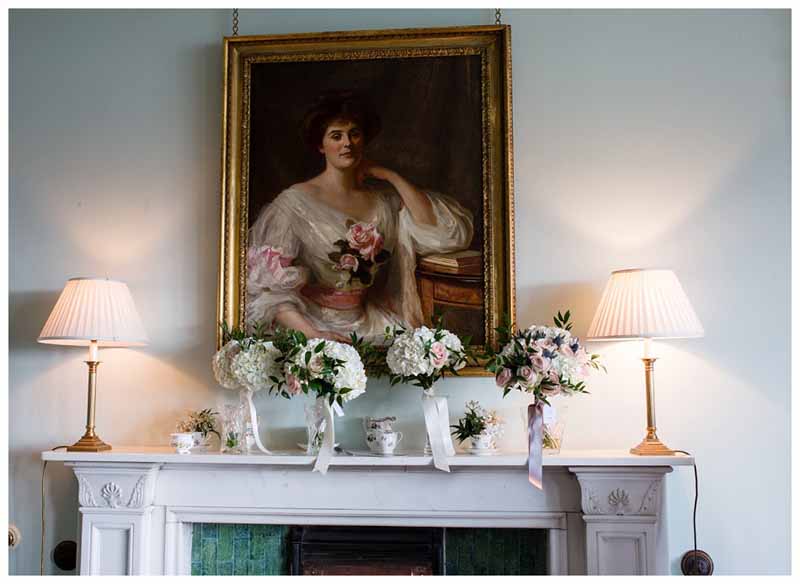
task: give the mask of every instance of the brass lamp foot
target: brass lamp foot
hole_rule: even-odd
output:
[[[670,449],[657,438],[650,438],[646,437],[635,447],[630,449],[630,454],[649,456],[674,455],[676,451]]]
[[[80,440],[72,445],[67,447],[67,451],[74,452],[74,451],[83,452],[97,452],[111,450],[112,446],[104,442],[96,436],[89,437],[84,435]]]

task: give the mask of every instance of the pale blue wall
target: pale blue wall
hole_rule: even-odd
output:
[[[789,11],[506,11],[503,20],[512,25],[518,269],[518,312],[520,323],[547,322],[554,310],[572,307],[578,335],[585,333],[610,269],[635,265],[675,268],[707,331],[704,340],[664,343],[658,367],[658,433],[668,444],[696,452],[700,466],[699,545],[714,555],[718,573],[789,573],[789,51]],[[10,557],[12,573],[38,573],[40,450],[73,441],[81,434],[85,412],[85,373],[81,351],[36,345],[35,339],[67,277],[108,273],[129,282],[152,342],[145,350],[106,351],[99,384],[98,431],[111,444],[163,444],[177,417],[186,409],[218,405],[232,397],[214,386],[208,360],[213,351],[218,233],[222,36],[231,32],[229,11],[16,11],[10,16],[10,481],[10,520],[22,529],[24,542]],[[633,345],[597,345],[610,369],[591,384],[592,394],[571,401],[566,448],[627,448],[639,441],[644,428],[641,365]],[[241,34],[493,23],[493,11],[240,11]],[[368,395],[352,403],[338,433],[346,446],[360,446],[359,416],[395,413],[412,446],[422,445],[418,393],[371,383]],[[75,533],[77,494],[73,478],[62,466],[48,468],[48,548]],[[501,401],[489,379],[444,380],[454,414],[472,397],[502,410],[510,422],[506,444],[522,446],[519,396]],[[668,479],[671,568],[691,542],[692,477],[685,468]],[[269,447],[288,447],[302,437],[302,403],[258,397]]]

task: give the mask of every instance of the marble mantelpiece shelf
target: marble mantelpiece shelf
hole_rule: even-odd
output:
[[[668,574],[667,522],[660,521],[665,477],[676,467],[692,465],[690,456],[636,456],[622,450],[563,450],[557,455],[544,457],[543,491],[527,482],[527,452],[503,452],[489,456],[462,454],[449,458],[450,474],[434,468],[431,457],[415,452],[388,457],[337,454],[327,475],[311,472],[314,459],[298,450],[269,454],[227,455],[216,452],[181,455],[168,446],[118,446],[109,452],[91,453],[48,450],[42,453],[43,460],[65,463],[76,475],[81,518],[80,574],[190,574],[192,526],[198,523],[252,523],[286,525],[322,525],[522,528],[547,530],[547,569],[549,574]]]
[[[166,446],[116,446],[110,451],[96,453],[57,451],[43,451],[42,460],[68,462],[88,462],[202,464],[300,466],[311,466],[316,458],[296,451],[277,451],[270,455],[261,454],[239,455],[222,454],[217,452],[197,453],[185,455],[177,454],[173,448]],[[622,450],[563,450],[557,455],[544,455],[543,462],[544,467],[568,467],[591,466],[623,467],[684,466],[693,464],[693,458],[685,455],[665,456],[637,456]],[[388,457],[348,455],[340,454],[334,456],[330,466],[417,467],[432,466],[432,457],[410,453]],[[487,456],[461,454],[448,458],[450,467],[524,467],[527,463],[527,453],[509,451]]]

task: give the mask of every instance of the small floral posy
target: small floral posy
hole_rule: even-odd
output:
[[[180,421],[176,427],[176,432],[188,432],[193,433],[198,432],[202,434],[203,438],[207,438],[208,434],[213,434],[220,438],[220,436],[216,428],[217,424],[216,416],[219,414],[210,408],[199,411],[189,411],[186,418]]]
[[[465,413],[463,417],[459,419],[457,425],[450,426],[453,430],[452,435],[462,442],[482,435],[487,436],[492,447],[494,447],[496,438],[502,435],[502,426],[503,422],[495,410],[487,411],[477,401],[471,400],[465,404]]]

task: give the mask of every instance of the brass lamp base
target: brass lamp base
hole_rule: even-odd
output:
[[[91,436],[91,437],[84,435],[80,440],[72,445],[67,447],[67,451],[72,452],[78,451],[79,452],[97,452],[111,450],[112,446],[104,442],[96,436]]]
[[[631,454],[647,456],[670,456],[675,454],[674,450],[670,449],[657,438],[650,438],[646,437],[635,447],[630,449]]]
[[[104,442],[95,434],[95,418],[96,384],[97,371],[100,361],[86,361],[89,370],[88,385],[87,418],[86,431],[79,441],[67,447],[67,451],[76,452],[97,452],[111,450],[112,446]]]
[[[631,454],[647,456],[665,456],[674,455],[675,451],[665,446],[659,439],[656,434],[655,408],[654,369],[655,358],[646,357],[642,359],[645,367],[647,419],[646,437],[635,447],[630,449]]]

